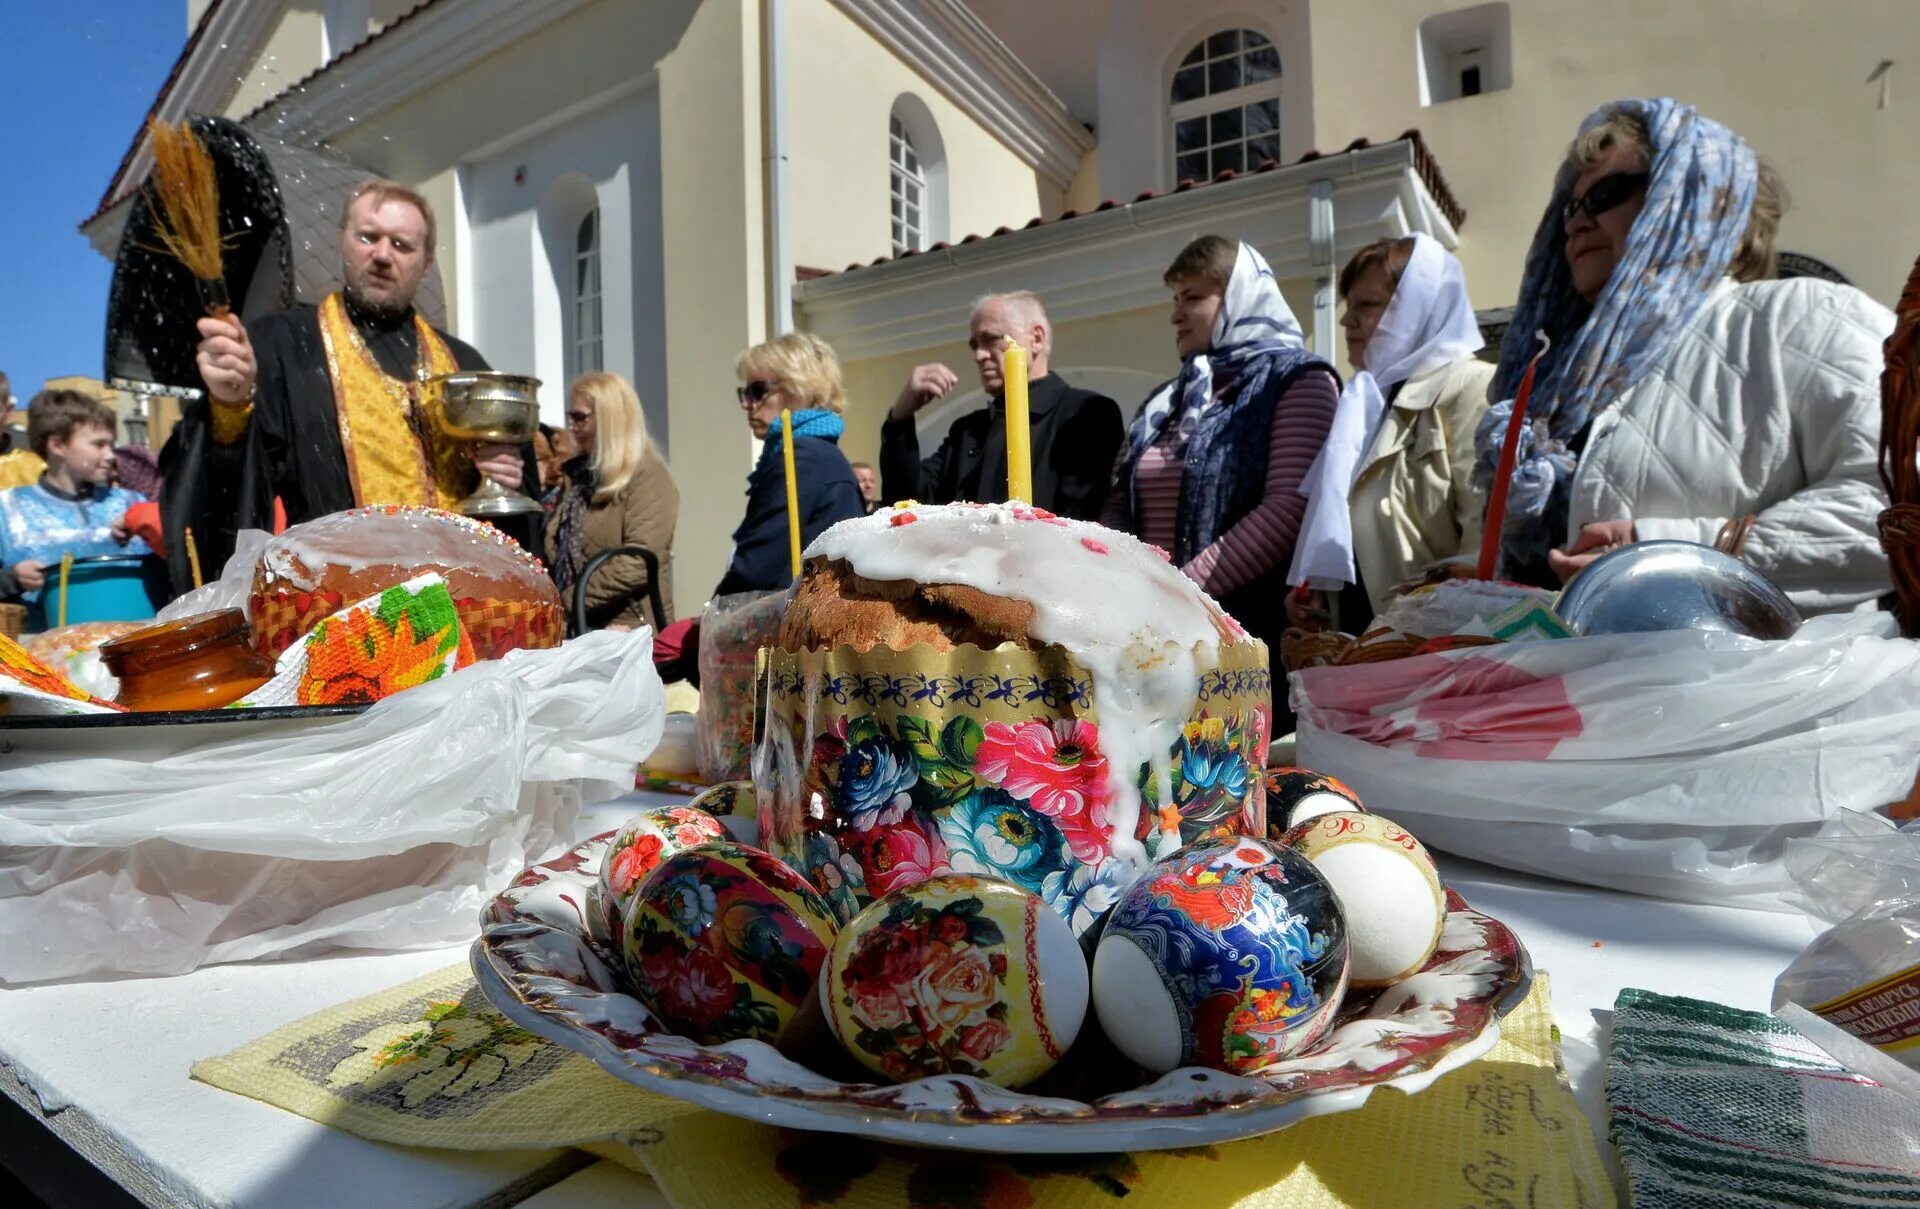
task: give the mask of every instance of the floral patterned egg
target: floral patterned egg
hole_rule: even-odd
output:
[[[714,784],[693,797],[688,804],[719,819],[731,838],[741,843],[754,843],[758,838],[757,801],[754,786],[750,780],[734,780]]]
[[[628,973],[641,1000],[673,1031],[705,1045],[745,1038],[776,1042],[817,980],[835,935],[832,909],[795,873],[772,855],[745,845],[721,841],[671,855],[645,880],[631,901],[625,923],[624,956]]]
[[[1306,1049],[1331,1029],[1348,980],[1348,947],[1340,905],[1326,881],[1304,857],[1257,838],[1205,841],[1158,862],[1125,892],[1108,919],[1096,951],[1092,977],[1094,1007],[1107,1036],[1123,1054],[1155,1073],[1193,1064],[1245,1075]]]
[[[1351,982],[1354,987],[1379,987],[1399,981],[1423,969],[1437,947],[1447,914],[1445,895],[1434,861],[1415,836],[1378,814],[1333,813],[1309,820],[1290,831],[1284,843],[1310,860],[1331,885],[1342,905],[1351,956]]]
[[[857,1060],[880,1075],[898,1081],[942,1074],[967,1074],[1004,1087],[1018,1087],[1049,1071],[1075,1040],[1088,1009],[1089,985],[1084,955],[1069,925],[1037,896],[1001,879],[945,874],[890,893],[868,906],[840,932],[821,980],[821,1002],[833,1033]]]
[[[1366,808],[1357,794],[1337,778],[1308,769],[1288,766],[1267,770],[1268,839],[1280,840],[1293,828],[1313,818],[1332,812],[1365,812]]]
[[[592,910],[611,947],[617,952],[621,948],[625,914],[632,897],[644,880],[666,857],[685,849],[727,838],[720,822],[706,811],[692,806],[661,806],[639,812],[617,831],[602,857],[600,873]]]

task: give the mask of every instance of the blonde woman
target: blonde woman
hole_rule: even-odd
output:
[[[649,439],[640,402],[632,386],[618,373],[588,373],[575,380],[568,393],[566,425],[579,453],[562,466],[563,490],[546,538],[548,562],[571,614],[575,593],[585,590],[588,624],[595,629],[665,623],[671,619],[670,560],[679,499],[671,474]],[[644,546],[659,556],[661,598],[670,616],[656,620],[647,614],[648,572],[643,560],[634,556],[611,557],[584,586],[578,581],[587,562],[602,551],[626,545]]]
[[[865,506],[850,466],[837,443],[844,430],[845,399],[839,360],[831,345],[808,333],[791,333],[745,350],[735,362],[740,384],[736,392],[753,435],[765,441],[760,458],[747,479],[747,513],[733,535],[735,546],[729,567],[716,593],[784,588],[792,581],[780,418],[783,409],[792,409],[795,460],[803,543],[809,542],[837,521],[865,515]]]

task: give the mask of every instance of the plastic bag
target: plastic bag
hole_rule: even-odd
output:
[[[788,598],[786,589],[719,596],[708,602],[703,611],[698,655],[701,701],[697,727],[697,751],[701,776],[708,784],[750,776],[753,744],[756,662],[758,650],[775,642]]]
[[[550,651],[519,651],[386,698],[358,716],[73,732],[16,730],[0,763],[0,981],[19,983],[111,972],[175,974],[206,964],[339,947],[393,949],[441,946],[469,938],[484,901],[520,869],[570,843],[579,804],[621,795],[660,735],[663,707],[648,631],[594,633]]]
[[[1406,825],[1431,846],[1518,870],[1677,899],[1786,909],[1782,849],[1789,838],[1814,835],[1844,810],[1870,811],[1906,797],[1920,762],[1920,644],[1900,639],[1890,614],[1815,617],[1790,640],[1773,642],[1694,630],[1480,647],[1370,664],[1302,670],[1292,678],[1300,764],[1339,776],[1372,807]]]
[[[255,571],[260,555],[273,536],[264,530],[246,529],[236,535],[235,549],[217,578],[178,597],[159,610],[155,621],[165,622],[225,609],[247,610]]]
[[[1784,863],[1796,886],[1787,896],[1812,914],[1833,924],[1791,963],[1775,983],[1773,1009],[1794,1003],[1862,1042],[1911,1067],[1920,1068],[1920,821],[1898,829],[1882,818],[1849,813],[1837,818],[1822,836],[1788,842]]]

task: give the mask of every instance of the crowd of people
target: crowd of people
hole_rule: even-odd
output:
[[[1270,268],[1252,245],[1211,233],[1189,243],[1166,268],[1177,369],[1125,422],[1117,401],[1070,384],[1054,368],[1054,333],[1042,299],[1023,291],[989,295],[972,310],[967,343],[987,404],[953,420],[932,452],[922,449],[917,414],[959,389],[960,376],[944,363],[915,366],[880,425],[878,468],[842,454],[847,399],[836,352],[818,336],[791,332],[739,354],[737,400],[760,447],[719,594],[783,588],[790,578],[783,444],[792,442],[803,540],[891,500],[993,501],[1005,498],[1007,450],[1002,350],[1018,343],[1029,362],[1034,505],[1129,531],[1154,544],[1271,647],[1288,626],[1361,631],[1397,590],[1473,569],[1495,465],[1523,373],[1539,353],[1501,544],[1501,576],[1556,587],[1608,549],[1659,537],[1717,544],[1776,580],[1806,612],[1869,606],[1889,589],[1874,519],[1886,501],[1876,473],[1879,366],[1892,314],[1851,286],[1775,278],[1774,237],[1787,200],[1780,180],[1735,133],[1678,102],[1629,100],[1606,106],[1583,123],[1555,177],[1498,359],[1487,361],[1461,263],[1426,235],[1372,242],[1352,255],[1337,278],[1350,379],[1310,350]],[[452,505],[483,475],[514,489],[529,484],[545,505],[542,531],[524,536],[595,627],[669,623],[642,607],[651,594],[666,602],[679,494],[630,383],[615,373],[588,373],[568,385],[565,428],[545,428],[531,449],[439,443],[419,420],[418,377],[486,364],[477,350],[431,327],[412,305],[435,246],[432,207],[406,187],[379,180],[349,198],[341,235],[344,288],[319,304],[254,320],[201,319],[199,361],[209,402],[189,409],[163,456],[166,553],[176,555],[181,522],[222,535],[369,503]],[[49,391],[34,400],[26,435],[46,466],[36,482],[0,496],[6,591],[32,593],[53,553],[138,541],[121,519],[130,497],[110,486],[112,414]],[[656,559],[614,558],[587,583],[594,556],[634,545]]]

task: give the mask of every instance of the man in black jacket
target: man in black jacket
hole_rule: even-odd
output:
[[[915,367],[883,425],[880,461],[884,499],[944,503],[962,500],[999,503],[1008,497],[1002,352],[1009,337],[1026,348],[1029,360],[1033,504],[1061,515],[1091,520],[1099,517],[1124,431],[1119,408],[1110,398],[1072,387],[1049,369],[1052,327],[1037,295],[1023,291],[985,297],[974,307],[968,345],[990,404],[957,419],[935,453],[922,459],[914,416],[925,405],[950,394],[959,382],[953,370],[938,362]]]

